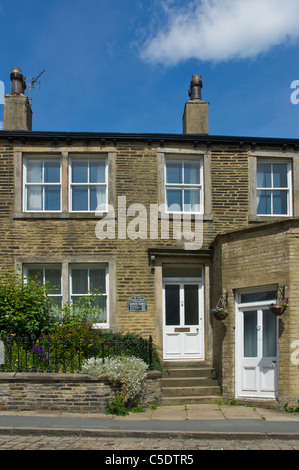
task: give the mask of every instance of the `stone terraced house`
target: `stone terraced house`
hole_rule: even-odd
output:
[[[89,294],[95,287],[101,291],[100,304],[102,314],[95,327],[135,333],[145,338],[151,335],[165,364],[189,375],[163,385],[170,402],[175,404],[181,390],[184,402],[198,402],[214,398],[215,390],[209,382],[200,382],[204,373],[213,370],[224,400],[262,401],[271,404],[297,403],[299,396],[299,139],[263,138],[209,135],[209,103],[203,101],[201,94],[202,82],[198,75],[193,75],[184,111],[182,134],[150,134],[67,132],[37,132],[32,129],[32,112],[21,70],[12,68],[12,92],[5,97],[4,130],[0,131],[0,226],[1,234],[0,257],[1,266],[10,266],[28,275],[37,274],[56,285],[55,301],[60,305]],[[273,314],[269,305],[286,302],[288,306],[281,315]],[[226,319],[217,319],[211,310],[222,306],[227,311]]]

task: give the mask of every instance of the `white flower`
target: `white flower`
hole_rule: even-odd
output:
[[[132,356],[130,357],[119,357],[107,358],[103,364],[102,359],[89,359],[84,362],[82,366],[82,372],[95,376],[107,375],[109,379],[112,383],[121,385],[123,394],[125,399],[133,398],[139,394],[141,390],[143,382],[146,377],[147,364],[141,359]]]

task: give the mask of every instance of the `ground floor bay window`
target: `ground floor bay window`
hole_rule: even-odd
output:
[[[84,264],[78,263],[74,264],[68,263],[63,263],[59,264],[23,264],[23,273],[28,278],[35,279],[43,284],[47,284],[50,290],[50,296],[53,300],[57,310],[65,305],[69,304],[78,309],[85,310],[88,308],[93,312],[93,322],[95,327],[109,327],[109,270],[107,264]]]

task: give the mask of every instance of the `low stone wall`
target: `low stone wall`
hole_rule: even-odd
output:
[[[0,373],[0,410],[10,411],[33,411],[37,410],[50,411],[59,411],[77,413],[98,413],[106,412],[106,405],[113,397],[117,389],[111,385],[106,377],[97,378],[86,375],[80,374],[16,373]],[[158,403],[161,401],[161,372],[153,371],[149,371],[139,402],[143,404]]]

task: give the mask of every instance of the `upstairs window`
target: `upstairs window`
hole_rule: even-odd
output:
[[[106,159],[86,158],[72,158],[70,165],[70,210],[74,212],[107,212],[107,163]]]
[[[286,162],[264,162],[266,161],[257,163],[257,215],[283,216],[292,215],[291,194],[292,185],[291,182],[291,164]]]
[[[27,212],[56,212],[61,210],[61,166],[59,158],[32,158],[28,157],[24,159],[24,165],[23,169],[24,173],[24,210]]]
[[[203,169],[202,160],[199,161],[183,159],[184,160],[166,160],[165,168],[166,196],[166,208],[167,212],[198,213],[203,213]]]

